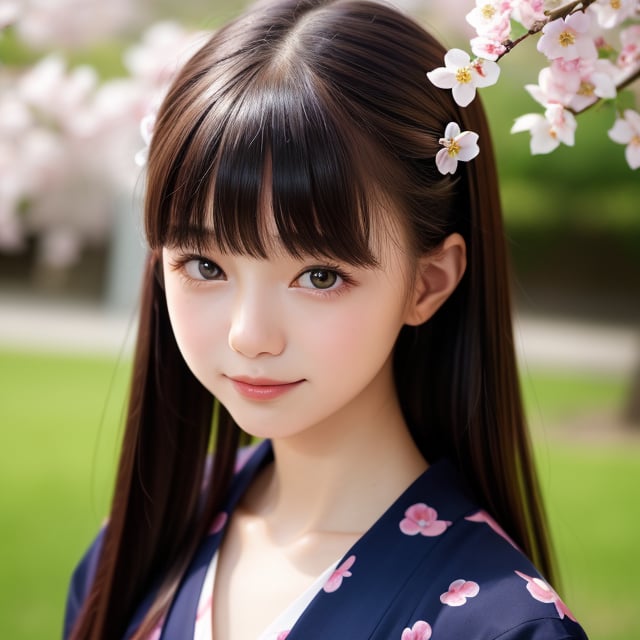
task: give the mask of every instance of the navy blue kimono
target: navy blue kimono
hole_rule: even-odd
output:
[[[472,502],[461,478],[451,463],[444,459],[431,465],[388,509],[343,557],[326,583],[286,636],[290,640],[553,640],[586,639],[586,635],[565,604],[489,515]],[[225,523],[258,470],[273,458],[270,442],[263,442],[235,476],[227,505],[198,550],[175,597],[162,629],[161,640],[190,640],[193,635],[199,597],[208,566],[221,541]],[[99,536],[74,573],[69,593],[65,623],[65,639],[78,614],[96,566],[100,545]],[[138,609],[124,638],[130,637],[143,618],[155,595],[151,592]]]

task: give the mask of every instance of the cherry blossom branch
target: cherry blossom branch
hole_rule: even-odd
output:
[[[557,19],[566,17],[577,11],[584,11],[597,0],[575,0],[567,4],[552,11],[545,11],[546,19],[542,20],[536,21],[527,32],[514,40],[507,39],[501,43],[506,49],[497,57],[496,61],[498,61],[512,50],[523,41],[534,35],[539,34],[547,24]]]

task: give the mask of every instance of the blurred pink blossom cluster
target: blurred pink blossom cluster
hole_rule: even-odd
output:
[[[61,54],[48,54],[27,68],[0,65],[0,251],[19,251],[29,236],[36,239],[39,258],[50,266],[65,267],[75,263],[84,245],[103,242],[108,238],[115,214],[124,199],[130,199],[141,172],[132,159],[141,145],[139,122],[161,99],[176,69],[200,42],[200,36],[173,22],[154,24],[143,33],[140,41],[123,52],[123,62],[128,74],[124,77],[102,81],[94,68],[88,65],[70,67]],[[96,5],[100,22],[110,16],[112,27],[124,14],[116,10],[117,6],[133,4],[127,1],[94,2],[90,0],[30,0],[21,4],[0,1],[0,25],[12,27],[18,40],[27,32],[34,34],[36,15],[51,17],[50,32],[37,41],[39,46],[55,38],[70,36],[72,45],[78,43],[75,24],[60,25],[69,18],[73,5]],[[33,41],[30,35],[25,43],[30,47]]]
[[[471,50],[479,60],[497,61],[526,38],[538,34],[537,49],[544,57],[547,65],[539,72],[538,84],[529,84],[524,87],[544,109],[544,114],[532,113],[517,118],[511,132],[529,131],[531,135],[531,153],[536,154],[550,153],[562,143],[570,146],[574,144],[577,125],[576,115],[601,100],[616,101],[617,117],[608,134],[613,141],[626,146],[626,161],[632,169],[640,168],[640,115],[635,105],[625,107],[618,99],[622,90],[640,77],[640,2],[636,0],[585,0],[560,6],[547,6],[544,0],[476,0],[476,5],[465,17],[477,34],[470,41]]]
[[[130,26],[137,14],[137,3],[130,0],[6,0],[0,3],[0,17],[4,10],[13,14],[12,21],[16,21],[16,28],[21,39],[28,45],[38,49],[51,48],[62,44],[66,47],[81,47],[106,38]]]

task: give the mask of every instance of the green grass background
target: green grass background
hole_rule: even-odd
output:
[[[66,589],[70,572],[106,514],[119,441],[129,362],[95,358],[40,355],[0,351],[0,411],[2,430],[0,453],[0,532],[0,637],[15,640],[59,638]],[[571,433],[557,434],[559,422],[584,414],[612,411],[621,405],[626,389],[623,379],[533,371],[523,380],[526,402],[535,427],[538,460],[563,576],[565,598],[594,640],[635,640],[640,637],[640,618],[637,613],[640,525],[640,438],[594,444]]]

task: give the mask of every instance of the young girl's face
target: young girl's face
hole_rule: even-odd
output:
[[[288,254],[275,242],[267,260],[224,252],[213,246],[199,253],[171,246],[163,249],[164,279],[169,312],[176,340],[188,365],[200,382],[223,404],[243,430],[257,437],[282,438],[325,426],[336,428],[374,419],[395,396],[391,356],[398,333],[405,322],[411,301],[410,289],[415,265],[398,233],[385,228],[386,239],[376,253],[376,267],[358,267],[328,259],[307,256],[299,259]]]

